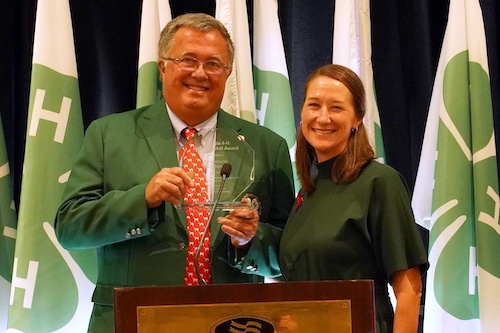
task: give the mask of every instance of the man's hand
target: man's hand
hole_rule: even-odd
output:
[[[174,167],[170,168],[163,168],[156,174],[152,177],[147,186],[145,192],[145,197],[148,208],[154,208],[159,206],[164,201],[169,202],[176,207],[180,205],[180,202],[186,191],[186,187],[190,187],[194,186],[194,183],[190,176],[180,167]]]
[[[246,207],[238,208],[232,211],[227,216],[218,218],[218,223],[221,224],[221,230],[231,237],[232,245],[237,248],[245,248],[253,238],[255,235],[257,230],[259,219],[258,213],[253,209]],[[250,199],[242,199],[246,201]]]

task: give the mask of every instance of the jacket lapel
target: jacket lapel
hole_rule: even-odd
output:
[[[138,121],[138,126],[147,142],[158,164],[158,168],[177,166],[178,162],[175,145],[175,136],[173,132],[172,127],[166,108],[164,100],[160,100],[159,102],[149,107]]]
[[[165,167],[179,166],[176,150],[175,135],[173,131],[171,122],[166,109],[165,101],[162,99],[155,104],[149,107],[142,115],[138,122],[138,131],[143,132],[138,134],[144,137],[147,142],[150,149],[158,164],[158,171]],[[175,215],[177,214],[176,222],[181,224],[182,227],[186,230],[186,224],[185,213],[183,209],[173,209]]]

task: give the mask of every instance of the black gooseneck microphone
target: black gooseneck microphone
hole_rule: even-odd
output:
[[[195,265],[195,269],[198,279],[201,284],[205,285],[208,283],[201,276],[199,272],[199,256],[207,233],[210,226],[211,221],[217,205],[218,205],[223,188],[226,180],[230,175],[232,170],[232,166],[228,163],[224,163],[221,169],[220,173],[222,180],[219,189],[212,206],[209,216],[208,221],[205,227],[201,238],[200,243],[197,248],[194,259]]]

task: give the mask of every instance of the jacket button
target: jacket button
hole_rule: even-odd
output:
[[[186,249],[186,244],[184,242],[180,242],[182,243],[179,243],[179,249],[182,250]]]
[[[128,239],[132,238],[131,237],[131,233],[129,232],[128,232],[125,234],[125,238]]]

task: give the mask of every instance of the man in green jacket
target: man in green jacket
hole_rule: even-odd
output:
[[[57,237],[63,247],[70,250],[96,248],[98,255],[98,280],[93,297],[94,307],[88,332],[113,332],[113,288],[160,285],[184,285],[189,240],[182,198],[193,184],[190,176],[179,165],[178,152],[185,142],[180,133],[184,127],[192,127],[202,133],[196,147],[207,166],[207,180],[212,179],[212,199],[218,171],[216,167],[218,156],[216,141],[226,140],[220,137],[224,131],[236,133],[238,138],[253,148],[255,161],[250,177],[253,181],[246,187],[233,186],[237,201],[247,194],[260,202],[259,214],[255,209],[245,208],[234,209],[230,213],[217,212],[210,222],[210,267],[212,284],[262,282],[264,277],[280,276],[277,254],[281,233],[294,199],[292,172],[287,144],[284,139],[267,129],[232,116],[220,109],[226,81],[231,72],[234,54],[234,48],[228,33],[222,24],[211,16],[203,14],[186,14],[173,19],[162,32],[159,45],[159,66],[164,99],[153,105],[127,112],[107,116],[93,122],[87,130],[83,147],[69,178],[55,222]],[[215,135],[203,137],[205,128],[217,128]]]

